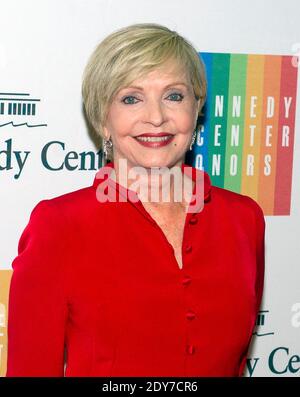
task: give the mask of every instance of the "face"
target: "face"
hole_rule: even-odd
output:
[[[196,125],[200,102],[196,100],[190,80],[185,72],[172,64],[165,64],[164,66],[151,72],[147,75],[132,82],[129,86],[122,89],[116,94],[108,111],[106,123],[103,129],[106,139],[111,138],[113,143],[114,153],[113,161],[117,163],[119,159],[127,159],[128,168],[135,166],[141,166],[146,168],[157,167],[171,167],[181,164],[190,145],[192,134]]]

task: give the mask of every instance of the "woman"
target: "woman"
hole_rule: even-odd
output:
[[[104,142],[104,151],[109,162],[98,171],[92,186],[51,199],[41,201],[34,209],[19,242],[19,255],[14,259],[9,305],[7,376],[242,376],[253,330],[262,295],[264,270],[264,219],[261,209],[251,198],[212,186],[208,175],[184,163],[185,155],[193,143],[197,122],[206,94],[206,84],[203,66],[194,47],[177,33],[157,24],[137,24],[116,31],[103,40],[95,50],[85,70],[83,86],[83,98],[88,119]],[[172,178],[154,178],[152,172],[162,171],[162,177],[177,169]],[[167,186],[170,193],[166,201],[162,194]],[[132,175],[139,173],[138,188]],[[178,183],[178,176],[182,177],[183,184]],[[179,191],[184,194],[177,200]]]

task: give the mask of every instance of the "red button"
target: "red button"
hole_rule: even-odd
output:
[[[187,245],[185,249],[185,252],[188,253],[192,251],[192,246],[191,245]]]
[[[190,218],[189,223],[193,225],[197,223],[198,221],[197,217],[194,216]]]
[[[190,284],[191,282],[191,278],[189,276],[185,276],[182,280],[182,284],[186,286]]]
[[[196,314],[192,311],[190,311],[186,313],[186,318],[189,320],[193,320],[196,316]]]
[[[193,345],[188,345],[186,349],[187,353],[187,354],[191,355],[195,353],[195,346]]]

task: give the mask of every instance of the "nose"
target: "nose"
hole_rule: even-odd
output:
[[[154,99],[150,101],[149,102],[146,108],[145,121],[154,125],[158,126],[162,124],[165,121],[166,117],[164,107],[163,109],[163,104],[157,100]]]

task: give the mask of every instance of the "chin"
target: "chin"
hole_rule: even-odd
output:
[[[180,160],[179,158],[168,159],[164,158],[165,159],[158,159],[160,158],[154,159],[153,158],[148,160],[144,159],[142,160],[139,165],[146,168],[166,167],[170,168],[176,165]]]

